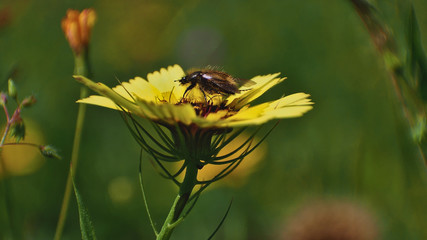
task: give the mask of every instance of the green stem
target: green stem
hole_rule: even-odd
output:
[[[14,142],[10,143],[5,143],[1,145],[0,146],[15,146],[19,145],[23,146],[22,145],[35,147],[38,148],[40,147],[40,145],[32,143],[23,142],[19,142],[17,143]]]
[[[7,135],[8,135],[9,130],[10,126],[10,117],[7,109],[6,104],[3,104],[3,108],[6,116],[6,121],[7,123],[0,142],[0,147],[3,146]]]
[[[4,212],[5,216],[6,224],[2,228],[4,232],[1,234],[6,240],[9,236],[12,240],[13,231],[12,230],[13,228],[11,219],[11,215],[10,211],[11,209],[9,205],[10,201],[8,188],[9,188],[6,182],[6,179],[2,179],[0,180],[1,184],[1,188],[3,189],[3,194],[4,206],[5,210],[1,212]],[[3,178],[5,178],[7,173],[5,165],[3,161],[3,158],[0,158],[0,167],[2,171]]]
[[[3,158],[0,158],[0,167],[2,171],[2,174],[4,179],[1,180],[2,186],[3,191],[4,189],[4,197],[5,211],[4,211],[6,219],[8,226],[5,226],[5,229],[8,229],[9,233],[4,232],[6,233],[2,236],[6,238],[10,237],[11,239],[15,239],[14,234],[14,228],[11,211],[11,203],[9,185],[6,179],[5,179],[7,175],[7,170],[6,165]],[[5,143],[6,138],[9,132],[10,126],[10,117],[7,108],[5,104],[3,104],[3,108],[6,116],[6,119],[7,123],[4,131],[0,141],[0,152],[1,152]]]
[[[185,176],[183,181],[180,187],[178,195],[175,200],[163,225],[160,232],[157,236],[156,240],[169,240],[172,233],[175,228],[182,220],[180,217],[188,201],[192,191],[197,182],[197,177],[198,169],[194,161],[189,161],[189,163],[187,166]]]
[[[5,239],[16,239],[15,234],[15,229],[13,217],[12,212],[12,202],[10,196],[10,187],[6,179],[2,179],[1,182],[1,186],[3,190],[4,199],[5,215],[6,224],[3,229],[4,233],[2,234]],[[3,161],[3,158],[0,158],[1,168],[2,170],[3,178],[5,178],[7,173],[7,170]]]
[[[75,132],[72,152],[71,157],[71,161],[70,170],[68,174],[65,190],[64,196],[62,204],[55,234],[54,240],[58,240],[61,239],[62,234],[66,219],[69,203],[70,198],[72,191],[72,173],[75,174],[78,161],[79,152],[82,132],[84,121],[86,109],[86,104],[79,104]],[[87,51],[79,55],[75,55],[75,65],[74,74],[79,75],[87,76],[89,73],[89,62],[87,58]],[[80,99],[87,97],[88,93],[88,89],[85,87],[81,87],[80,94]]]

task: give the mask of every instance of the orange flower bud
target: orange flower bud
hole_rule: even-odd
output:
[[[83,49],[87,48],[89,43],[91,30],[95,22],[96,18],[96,12],[92,9],[85,9],[81,12],[76,10],[68,9],[67,12],[66,17],[62,19],[61,25],[65,35],[72,49],[76,54],[80,54]]]

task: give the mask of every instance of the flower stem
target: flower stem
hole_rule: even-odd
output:
[[[72,190],[72,172],[75,174],[78,161],[79,152],[82,132],[84,121],[86,109],[86,104],[79,104],[76,125],[73,145],[71,157],[70,171],[69,171],[66,184],[64,196],[62,204],[55,234],[54,240],[58,240],[61,239],[62,234],[66,219],[69,202]],[[87,76],[89,73],[89,62],[87,58],[87,51],[75,56],[75,65],[74,74],[79,75]],[[81,87],[80,94],[80,99],[87,97],[88,93],[88,89],[85,87]]]
[[[182,220],[180,217],[188,201],[192,191],[197,182],[197,177],[198,169],[194,161],[188,161],[189,163],[187,166],[185,176],[183,181],[180,187],[179,192],[177,196],[161,229],[161,230],[157,236],[156,240],[168,240],[172,234],[172,233],[175,228]]]
[[[14,222],[12,212],[12,203],[10,195],[11,191],[10,190],[10,186],[6,179],[7,171],[3,158],[0,158],[1,167],[2,171],[3,179],[0,180],[1,182],[1,187],[3,190],[4,199],[4,203],[5,211],[4,209],[6,223],[5,226],[1,227],[6,231],[2,234],[3,236],[0,235],[0,237],[4,237],[6,239],[15,239],[16,237],[16,233],[15,235],[16,230],[14,224]]]
[[[3,158],[0,158],[0,168],[2,172],[3,177],[4,178],[0,180],[1,182],[1,186],[3,190],[4,200],[5,212],[4,210],[6,221],[8,225],[9,226],[5,226],[5,229],[8,229],[9,233],[6,233],[2,236],[6,238],[10,237],[11,239],[15,239],[14,232],[14,227],[11,210],[12,209],[11,205],[10,192],[10,187],[6,179],[8,173],[7,172],[7,168]],[[6,104],[3,104],[3,108],[5,113],[7,123],[0,141],[0,152],[1,152],[5,143],[6,138],[9,132],[10,126],[10,117],[7,109]]]
[[[3,133],[3,135],[0,142],[0,147],[3,146],[4,143],[7,135],[8,135],[9,130],[10,126],[10,117],[7,109],[6,104],[3,104],[3,108],[5,113],[6,119],[6,125],[5,129]]]

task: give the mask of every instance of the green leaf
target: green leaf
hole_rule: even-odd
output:
[[[82,238],[84,240],[94,240],[98,239],[96,237],[94,228],[89,214],[87,209],[82,200],[80,193],[79,193],[75,184],[74,175],[72,174],[73,175],[72,179],[74,190],[74,191],[77,201],[79,213],[80,226]]]

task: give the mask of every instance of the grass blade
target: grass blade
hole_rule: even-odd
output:
[[[72,180],[74,191],[76,198],[78,206],[79,216],[80,226],[82,238],[84,240],[96,240],[95,230],[94,229],[90,216],[86,207],[84,204],[80,194],[76,186],[74,176],[72,172]]]

